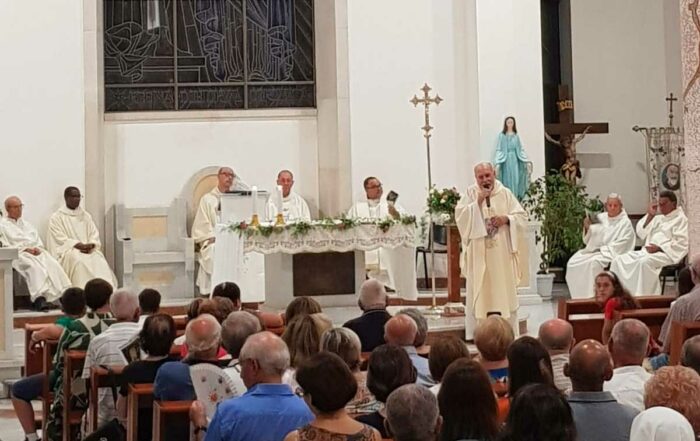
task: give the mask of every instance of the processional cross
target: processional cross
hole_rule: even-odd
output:
[[[574,103],[569,93],[568,85],[560,85],[558,89],[558,96],[557,107],[559,118],[559,123],[545,124],[545,136],[547,140],[565,149],[566,161],[560,170],[563,175],[571,182],[575,185],[577,178],[581,178],[580,168],[580,164],[576,156],[576,145],[588,134],[601,134],[608,133],[609,128],[608,123],[574,123]],[[553,139],[550,135],[560,135],[558,140]]]

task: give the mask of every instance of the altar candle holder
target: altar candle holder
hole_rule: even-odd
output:
[[[260,226],[260,222],[258,214],[253,214],[251,219],[250,226],[254,227],[258,227]]]
[[[285,225],[285,221],[284,217],[282,213],[278,213],[276,216],[275,226],[281,226]]]

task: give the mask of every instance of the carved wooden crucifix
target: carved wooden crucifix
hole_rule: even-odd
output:
[[[558,97],[557,106],[559,123],[545,124],[545,135],[547,140],[565,149],[566,161],[560,170],[565,177],[571,182],[575,184],[577,179],[581,177],[580,166],[579,162],[576,156],[576,145],[588,134],[600,134],[609,133],[608,123],[574,123],[574,105],[573,100],[570,95],[568,86],[564,85],[560,85],[558,89]],[[551,137],[558,134],[558,141]]]

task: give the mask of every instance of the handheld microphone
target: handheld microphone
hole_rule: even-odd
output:
[[[487,197],[486,198],[486,202],[487,208],[491,208],[490,200],[490,196],[489,196]]]

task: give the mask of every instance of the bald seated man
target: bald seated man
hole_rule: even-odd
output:
[[[23,219],[23,203],[17,196],[11,196],[5,200],[4,206],[7,213],[5,217],[0,218],[0,234],[2,246],[18,248],[18,258],[12,262],[13,269],[19,273],[26,281],[33,307],[36,311],[46,311],[57,308],[56,302],[64,290],[72,286],[70,280],[60,264],[46,249],[35,227]]]
[[[154,397],[159,400],[176,401],[190,401],[196,399],[195,391],[191,380],[190,367],[201,363],[207,363],[221,368],[226,367],[229,360],[218,360],[218,354],[222,331],[221,326],[211,314],[202,314],[187,323],[185,335],[185,343],[188,349],[188,356],[180,361],[164,363],[159,369],[154,382]]]
[[[358,305],[362,312],[362,315],[347,322],[342,326],[350,329],[356,333],[360,339],[362,347],[362,352],[370,352],[379,346],[385,343],[384,334],[384,326],[391,316],[386,310],[387,302],[387,296],[385,288],[383,284],[375,279],[369,279],[362,284],[359,291]]]
[[[110,296],[110,310],[116,321],[111,326],[91,340],[87,349],[84,366],[82,373],[82,379],[90,379],[91,368],[103,365],[110,366],[126,366],[131,360],[126,359],[122,350],[134,340],[141,329],[141,325],[138,324],[139,314],[139,308],[138,295],[129,289],[118,289]],[[99,404],[98,427],[110,421],[117,416],[116,409],[113,396],[108,388],[99,388]]]
[[[200,252],[198,261],[199,267],[196,282],[201,295],[208,295],[211,291],[211,277],[213,270],[215,231],[216,224],[220,222],[220,199],[222,194],[233,191],[249,190],[249,186],[238,178],[231,167],[221,167],[217,173],[217,185],[200,199],[199,206],[192,225],[191,235]]]
[[[611,393],[603,391],[604,382],[610,380],[613,376],[613,364],[607,349],[602,343],[591,339],[583,341],[574,347],[570,356],[570,362],[564,367],[564,373],[572,380],[572,391],[568,398],[578,435],[578,441],[628,441],[633,420],[638,413],[636,409],[619,403]]]
[[[384,336],[386,343],[402,347],[408,354],[417,372],[417,378],[416,383],[425,386],[430,387],[436,384],[431,375],[429,369],[428,360],[418,354],[414,344],[418,330],[416,323],[410,316],[403,314],[399,314],[386,322]]]
[[[689,367],[693,369],[700,374],[700,335],[696,335],[685,341],[682,348],[681,357],[681,364],[684,366]]]
[[[569,378],[563,374],[564,367],[569,361],[569,355],[571,350],[575,344],[575,340],[573,336],[573,329],[570,323],[561,319],[556,318],[543,322],[539,329],[538,339],[547,350],[549,352],[552,364],[555,385],[561,392],[568,392],[571,388],[571,382]]]

